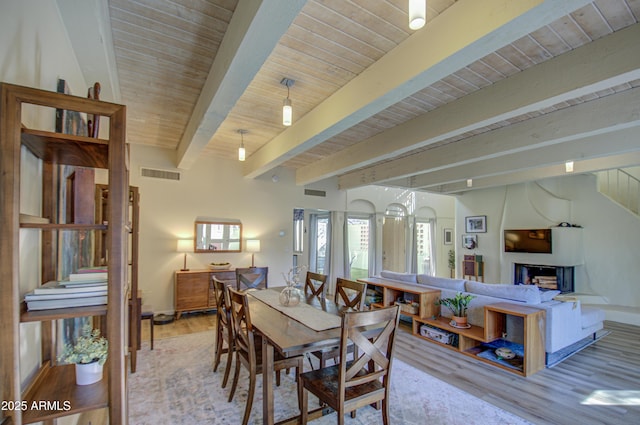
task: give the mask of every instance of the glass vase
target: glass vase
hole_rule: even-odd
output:
[[[299,304],[301,300],[301,294],[299,289],[295,287],[291,282],[287,282],[287,286],[282,290],[279,296],[279,300],[281,305],[286,306],[294,306]]]

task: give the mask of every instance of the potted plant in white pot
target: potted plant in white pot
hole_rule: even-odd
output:
[[[469,304],[475,296],[468,294],[464,295],[459,291],[454,298],[442,298],[437,301],[435,305],[443,305],[451,310],[453,317],[452,326],[461,328],[465,328],[469,327],[467,320],[467,312]]]
[[[75,364],[76,372],[76,381],[77,385],[89,385],[101,380],[103,375],[103,366],[106,361],[108,353],[108,342],[105,338],[100,336],[100,330],[92,328],[91,324],[86,324],[82,329],[82,334],[77,339],[75,345],[66,344],[62,354],[59,358],[59,361],[70,364]]]

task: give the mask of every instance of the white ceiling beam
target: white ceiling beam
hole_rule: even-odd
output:
[[[244,176],[256,177],[281,164],[288,159],[321,143],[352,126],[469,64],[539,28],[589,3],[588,0],[549,1],[531,0],[460,0],[407,39],[296,122],[248,158],[244,166]]]
[[[390,185],[407,187],[413,189],[421,189],[464,181],[466,186],[467,178],[473,178],[474,182],[481,178],[501,175],[535,168],[539,168],[555,164],[563,164],[568,160],[578,161],[640,151],[640,143],[634,143],[640,136],[640,120],[636,125],[638,126],[603,134],[573,140],[558,144],[497,157],[410,177],[403,179],[389,182]]]
[[[640,56],[637,52],[640,35],[640,23],[540,64],[411,120],[297,170],[295,183],[303,185],[337,174],[341,174],[459,135],[490,124],[549,107],[555,104],[640,78]]]
[[[579,138],[631,127],[640,124],[640,87],[639,87],[552,112],[544,115],[481,134],[436,148],[426,150],[419,153],[346,174],[338,178],[339,189],[348,189],[370,184],[374,184],[409,176],[429,170],[433,171],[517,152],[560,143]]]
[[[473,179],[473,184],[472,188],[468,188],[465,181],[441,186],[435,192],[445,194],[454,194],[468,191],[501,186],[539,180],[547,178],[571,175],[565,172],[565,164],[555,164],[549,166],[519,171],[511,173],[477,179]],[[640,152],[628,153],[601,158],[574,161],[574,172],[570,174],[581,174],[590,173],[612,169],[636,166],[640,161]]]
[[[246,89],[304,5],[307,0],[240,0],[235,10],[201,93],[176,151],[177,168],[189,168],[197,159],[237,101]]]

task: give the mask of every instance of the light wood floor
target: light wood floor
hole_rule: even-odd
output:
[[[526,378],[521,377],[412,336],[408,327],[403,325],[395,347],[397,358],[492,404],[515,414],[536,424],[580,425],[601,424],[640,424],[640,327],[612,322],[605,322],[605,328],[611,331],[608,336],[551,369],[546,369]],[[196,314],[185,315],[179,320],[167,325],[155,326],[154,340],[190,333],[215,329],[215,314]],[[612,405],[589,404],[587,400],[599,391],[605,391],[618,402]],[[143,321],[142,339],[148,341],[148,325]],[[623,405],[625,400],[636,404]]]

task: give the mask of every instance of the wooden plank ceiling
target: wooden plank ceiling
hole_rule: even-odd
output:
[[[466,179],[473,178],[475,188],[516,182],[523,170],[539,170],[528,178],[543,178],[565,172],[558,167],[565,159],[584,160],[584,168],[576,164],[579,173],[620,165],[619,155],[627,153],[629,165],[637,164],[640,92],[640,46],[640,0],[556,1],[428,0],[427,25],[414,33],[407,28],[407,0],[284,0],[257,6],[236,0],[109,0],[109,10],[121,100],[128,108],[128,142],[176,150],[176,167],[186,168],[204,154],[235,160],[240,141],[239,128],[249,131],[243,138],[248,158],[244,165],[245,175],[253,178],[279,166],[296,169],[296,181],[302,185],[334,177],[341,188],[380,184],[446,193],[467,190]],[[289,93],[294,107],[294,126],[284,127],[281,122],[281,107],[288,90],[279,82],[285,77],[296,80]],[[619,137],[622,141],[607,151],[587,139],[596,136],[604,141]]]

